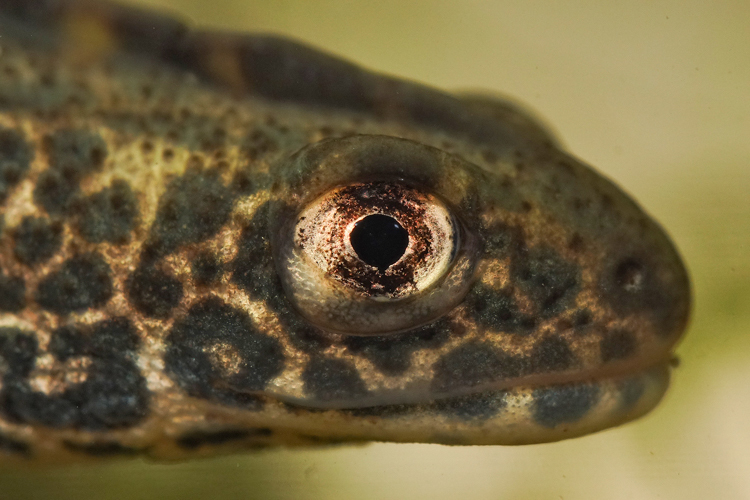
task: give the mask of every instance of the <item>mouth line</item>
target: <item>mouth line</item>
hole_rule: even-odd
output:
[[[418,393],[396,389],[385,391],[377,395],[360,398],[355,401],[349,400],[313,401],[307,399],[264,393],[264,395],[269,396],[287,405],[301,409],[316,411],[340,411],[365,412],[382,408],[415,408],[444,403],[460,404],[461,400],[483,395],[512,393],[517,391],[546,389],[564,386],[593,386],[636,378],[658,369],[672,370],[679,362],[677,357],[671,354],[668,358],[647,364],[634,369],[631,365],[627,369],[620,367],[583,373],[555,374],[536,375],[483,383],[453,391],[437,392],[430,390],[426,383],[411,389],[418,389]]]

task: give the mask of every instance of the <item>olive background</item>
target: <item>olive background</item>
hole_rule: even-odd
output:
[[[204,27],[280,33],[298,38],[371,68],[450,90],[484,90],[514,97],[532,107],[551,124],[569,150],[617,182],[667,228],[686,260],[693,279],[695,303],[690,329],[677,351],[681,361],[664,402],[647,417],[623,427],[560,443],[519,447],[450,447],[434,445],[377,444],[294,450],[280,449],[172,464],[130,460],[80,466],[0,470],[0,499],[82,498],[363,499],[389,498],[472,499],[743,499],[750,498],[750,138],[750,4],[742,1],[644,0],[625,2],[531,0],[527,2],[414,0],[346,1],[321,0],[130,0],[177,13]]]

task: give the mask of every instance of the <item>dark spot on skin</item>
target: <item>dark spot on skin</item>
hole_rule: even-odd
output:
[[[584,248],[585,243],[582,237],[579,233],[575,233],[571,238],[568,244],[568,248],[572,251],[577,253],[581,252]]]
[[[0,312],[17,312],[23,309],[26,305],[25,294],[26,289],[23,277],[19,276],[11,276],[7,275],[0,270]]]
[[[15,79],[18,75],[18,70],[14,66],[9,64],[5,64],[2,68],[3,74],[8,77],[10,78],[14,78]]]
[[[580,268],[575,264],[564,260],[551,248],[531,249],[512,261],[511,270],[512,276],[519,286],[535,303],[540,314],[544,317],[550,317],[563,311],[573,302],[580,288]]]
[[[572,325],[576,330],[577,333],[582,333],[591,325],[593,318],[590,310],[586,309],[580,309],[575,312],[572,319]]]
[[[234,441],[239,441],[251,437],[266,437],[272,435],[272,430],[268,428],[257,428],[253,429],[231,429],[216,431],[197,431],[182,435],[176,441],[179,447],[190,449],[196,449],[205,446],[219,446]]]
[[[158,318],[165,318],[180,302],[184,296],[182,283],[175,277],[159,269],[142,263],[128,278],[126,282],[126,287],[128,299],[138,311],[148,316]]]
[[[193,306],[185,317],[177,321],[167,337],[167,352],[165,356],[165,368],[175,382],[192,396],[200,397],[250,409],[259,408],[260,402],[255,393],[262,391],[270,380],[280,373],[284,365],[284,354],[278,341],[260,332],[255,328],[247,314],[224,303],[215,297],[204,300]],[[226,373],[226,367],[218,366],[211,351],[217,347],[227,353],[232,365],[230,373]]]
[[[138,448],[128,447],[116,442],[75,443],[71,441],[65,440],[62,445],[67,449],[74,452],[81,453],[95,457],[124,456],[136,455],[144,451]]]
[[[337,341],[332,336],[323,332],[310,324],[291,309],[288,303],[282,303],[282,300],[274,303],[266,303],[267,306],[276,313],[279,321],[293,346],[307,353],[314,354],[319,352],[334,344]]]
[[[168,141],[174,143],[183,141],[183,135],[181,130],[171,129],[164,134],[164,138]],[[144,128],[145,126],[145,118],[144,120]]]
[[[533,417],[542,427],[553,428],[563,423],[575,422],[584,416],[599,400],[599,388],[595,385],[569,385],[538,389],[533,392],[533,402],[532,409]]]
[[[218,141],[222,141],[222,142],[226,139],[227,135],[227,133],[226,129],[220,126],[215,126],[211,133],[212,137]]]
[[[14,249],[14,255],[19,261],[29,266],[45,262],[49,259],[59,250],[62,243],[62,228],[61,224],[52,222],[46,218],[39,218],[27,216],[22,219],[20,224],[15,228],[14,235],[15,244]]]
[[[620,405],[621,411],[628,411],[634,408],[641,398],[645,391],[645,384],[642,378],[630,378],[622,381],[618,383],[618,388],[620,396]]]
[[[79,179],[75,176],[66,176],[65,173],[57,170],[49,169],[40,174],[33,193],[34,200],[37,204],[42,206],[48,213],[55,215],[65,214],[69,209],[79,192]]]
[[[318,401],[327,401],[357,399],[367,394],[367,389],[354,366],[343,360],[331,359],[316,357],[311,360],[305,368],[301,377],[306,392],[313,396]]]
[[[221,127],[216,127],[212,129],[204,127],[201,127],[194,131],[196,135],[195,140],[201,150],[208,152],[216,152],[222,148],[226,142],[226,137],[227,135],[226,130]]]
[[[70,208],[79,191],[79,183],[87,175],[100,169],[107,155],[106,144],[100,136],[84,130],[67,129],[58,131],[44,139],[44,147],[50,159],[50,168],[40,174],[34,193],[34,201],[44,207],[51,214],[66,214]]]
[[[203,157],[196,154],[192,154],[188,159],[186,165],[186,172],[200,173],[205,163]],[[216,176],[221,173],[217,170],[212,170],[211,173]]]
[[[486,252],[496,258],[501,259],[508,256],[513,256],[525,250],[525,244],[522,229],[516,227],[512,227],[502,223],[496,223],[482,230],[482,239]]]
[[[111,353],[135,351],[140,343],[139,337],[129,321],[123,318],[116,318],[116,319],[100,323],[100,330],[94,330],[88,349],[92,356],[104,358],[111,355]]]
[[[637,342],[633,333],[625,330],[614,330],[606,333],[603,337],[600,343],[601,358],[603,362],[623,359],[632,356],[637,351]]]
[[[12,188],[16,186],[27,172],[31,161],[34,155],[33,150],[25,140],[24,136],[17,131],[0,127],[0,205],[5,201]]]
[[[72,167],[83,175],[98,170],[102,166],[107,154],[106,144],[100,136],[85,130],[64,129],[45,137],[44,147],[50,159],[50,166],[55,169],[62,170]]]
[[[9,368],[4,375],[0,403],[3,413],[12,421],[30,424],[39,424],[57,428],[72,428],[95,431],[127,427],[138,424],[148,412],[149,394],[145,380],[133,360],[139,339],[131,323],[126,318],[114,318],[91,326],[66,330],[65,335],[79,335],[82,340],[78,342],[77,355],[88,356],[90,360],[83,383],[68,383],[62,392],[49,394],[34,391],[30,384],[29,378],[35,365],[35,360],[41,353],[33,336],[24,332],[0,332],[0,354]]]
[[[36,300],[43,308],[58,314],[66,314],[104,305],[112,295],[112,284],[109,267],[100,254],[94,252],[75,256],[64,262],[59,270],[48,275],[39,283],[35,296]]]
[[[580,212],[589,209],[592,203],[590,199],[585,200],[580,198],[574,198],[572,201],[572,206],[575,212]]]
[[[480,325],[494,331],[527,335],[531,333],[536,327],[536,319],[520,312],[510,290],[495,290],[480,283],[474,286],[467,295],[465,301],[467,310]]]
[[[215,235],[228,220],[235,200],[235,193],[228,187],[223,184],[218,171],[214,170],[201,171],[198,167],[190,167],[184,175],[171,181],[160,199],[155,221],[151,229],[149,245],[159,254],[164,255],[172,252],[182,245],[201,242]]]
[[[577,173],[573,165],[567,160],[562,160],[557,162],[557,166],[561,168],[565,173],[574,177],[577,177]]]
[[[246,265],[251,263],[252,260],[261,261],[266,265],[273,265],[273,259],[270,246],[268,220],[269,203],[265,203],[259,207],[243,229],[238,245],[238,255],[234,262],[234,272],[233,281],[239,285],[244,286],[248,291],[256,289],[255,284],[260,280],[251,278],[252,275],[246,275],[241,272],[246,271]]]
[[[239,195],[246,196],[252,194],[256,189],[257,181],[251,173],[245,170],[238,170],[235,174],[232,180],[232,189]]]
[[[32,332],[24,331],[17,328],[7,327],[0,327],[0,356],[7,367],[7,372],[16,371],[27,372],[33,370],[37,346],[37,342]]]
[[[256,160],[265,155],[278,149],[278,146],[275,140],[269,135],[261,129],[256,129],[246,138],[241,148],[243,154],[250,160]]]
[[[380,370],[385,374],[393,376],[401,374],[410,367],[413,352],[424,349],[434,349],[444,344],[451,336],[451,325],[444,320],[440,320],[434,323],[396,336],[392,335],[374,336],[347,336],[342,343],[353,353],[361,355],[368,359]]]
[[[504,391],[493,391],[467,395],[436,401],[432,406],[440,413],[456,417],[462,420],[485,420],[494,416],[506,406],[507,402],[505,397],[507,393]]]
[[[209,252],[203,252],[196,257],[192,263],[191,268],[193,279],[196,285],[203,286],[207,286],[213,284],[219,280],[224,272],[223,265],[213,253]]]
[[[31,456],[31,447],[28,443],[6,436],[0,434],[0,452],[6,454],[19,455],[27,458]]]
[[[436,392],[448,392],[459,389],[467,389],[478,385],[515,377],[521,374],[523,364],[521,360],[487,344],[474,342],[460,346],[441,357],[435,364],[435,373],[431,389]]]
[[[498,160],[498,158],[497,154],[493,151],[489,149],[486,149],[482,151],[482,158],[487,162],[491,164],[495,164]]]
[[[53,330],[48,348],[51,354],[61,361],[65,361],[72,357],[81,356],[86,355],[89,344],[89,340],[74,326],[64,326]]]
[[[555,371],[562,371],[571,367],[575,361],[575,357],[569,346],[568,342],[557,336],[551,336],[543,339],[534,347],[529,360],[529,367],[532,373],[545,373]]]
[[[251,219],[243,229],[238,242],[238,250],[237,255],[230,265],[232,272],[231,281],[255,298],[265,300],[274,311],[289,311],[291,306],[289,304],[276,271],[269,237],[268,216],[269,204],[267,203],[259,207]]]
[[[108,242],[121,244],[127,241],[133,229],[138,212],[138,201],[129,184],[122,180],[114,180],[110,186],[80,201],[75,207],[75,211],[79,217],[78,222],[78,228],[84,238],[89,242],[96,243]]]

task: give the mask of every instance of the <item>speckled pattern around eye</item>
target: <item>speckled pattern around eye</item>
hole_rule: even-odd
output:
[[[667,387],[673,348],[685,328],[690,306],[690,287],[684,266],[664,231],[615,186],[560,149],[544,129],[510,104],[485,98],[453,95],[373,73],[300,44],[280,38],[195,31],[172,18],[106,3],[78,0],[4,0],[0,8],[0,450],[8,460],[51,462],[140,454],[161,458],[181,458],[246,448],[375,440],[456,444],[516,444],[553,441],[589,433],[636,418],[656,405]],[[457,239],[426,285],[392,301],[368,297],[362,276],[384,276],[411,261],[405,258],[377,269],[362,261],[357,290],[322,273],[303,275],[293,236],[296,220],[312,201],[338,189],[369,183],[416,193],[413,199],[439,199]],[[358,326],[373,312],[401,317],[398,329],[374,330]],[[382,208],[376,200],[357,216],[381,212],[390,217],[418,217],[421,211]],[[308,313],[311,307],[349,321],[344,328],[327,328]],[[408,229],[420,225],[398,221],[413,240],[433,233]],[[332,249],[323,241],[314,252]]]

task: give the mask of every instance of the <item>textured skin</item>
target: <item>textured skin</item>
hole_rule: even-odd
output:
[[[370,440],[417,441],[456,444],[511,444],[557,440],[598,430],[639,416],[655,405],[666,387],[672,349],[686,325],[690,304],[689,281],[677,253],[661,228],[615,186],[557,148],[542,128],[507,104],[479,98],[461,98],[373,73],[284,39],[194,32],[172,19],[108,4],[77,1],[7,0],[0,4],[0,315],[0,451],[10,459],[48,461],[142,453],[157,457],[185,457],[234,448]],[[279,235],[306,204],[332,187],[374,177],[405,182],[441,197],[455,212],[473,245],[474,269],[463,300],[429,324],[389,335],[326,332],[305,320],[291,305],[279,280]]]

